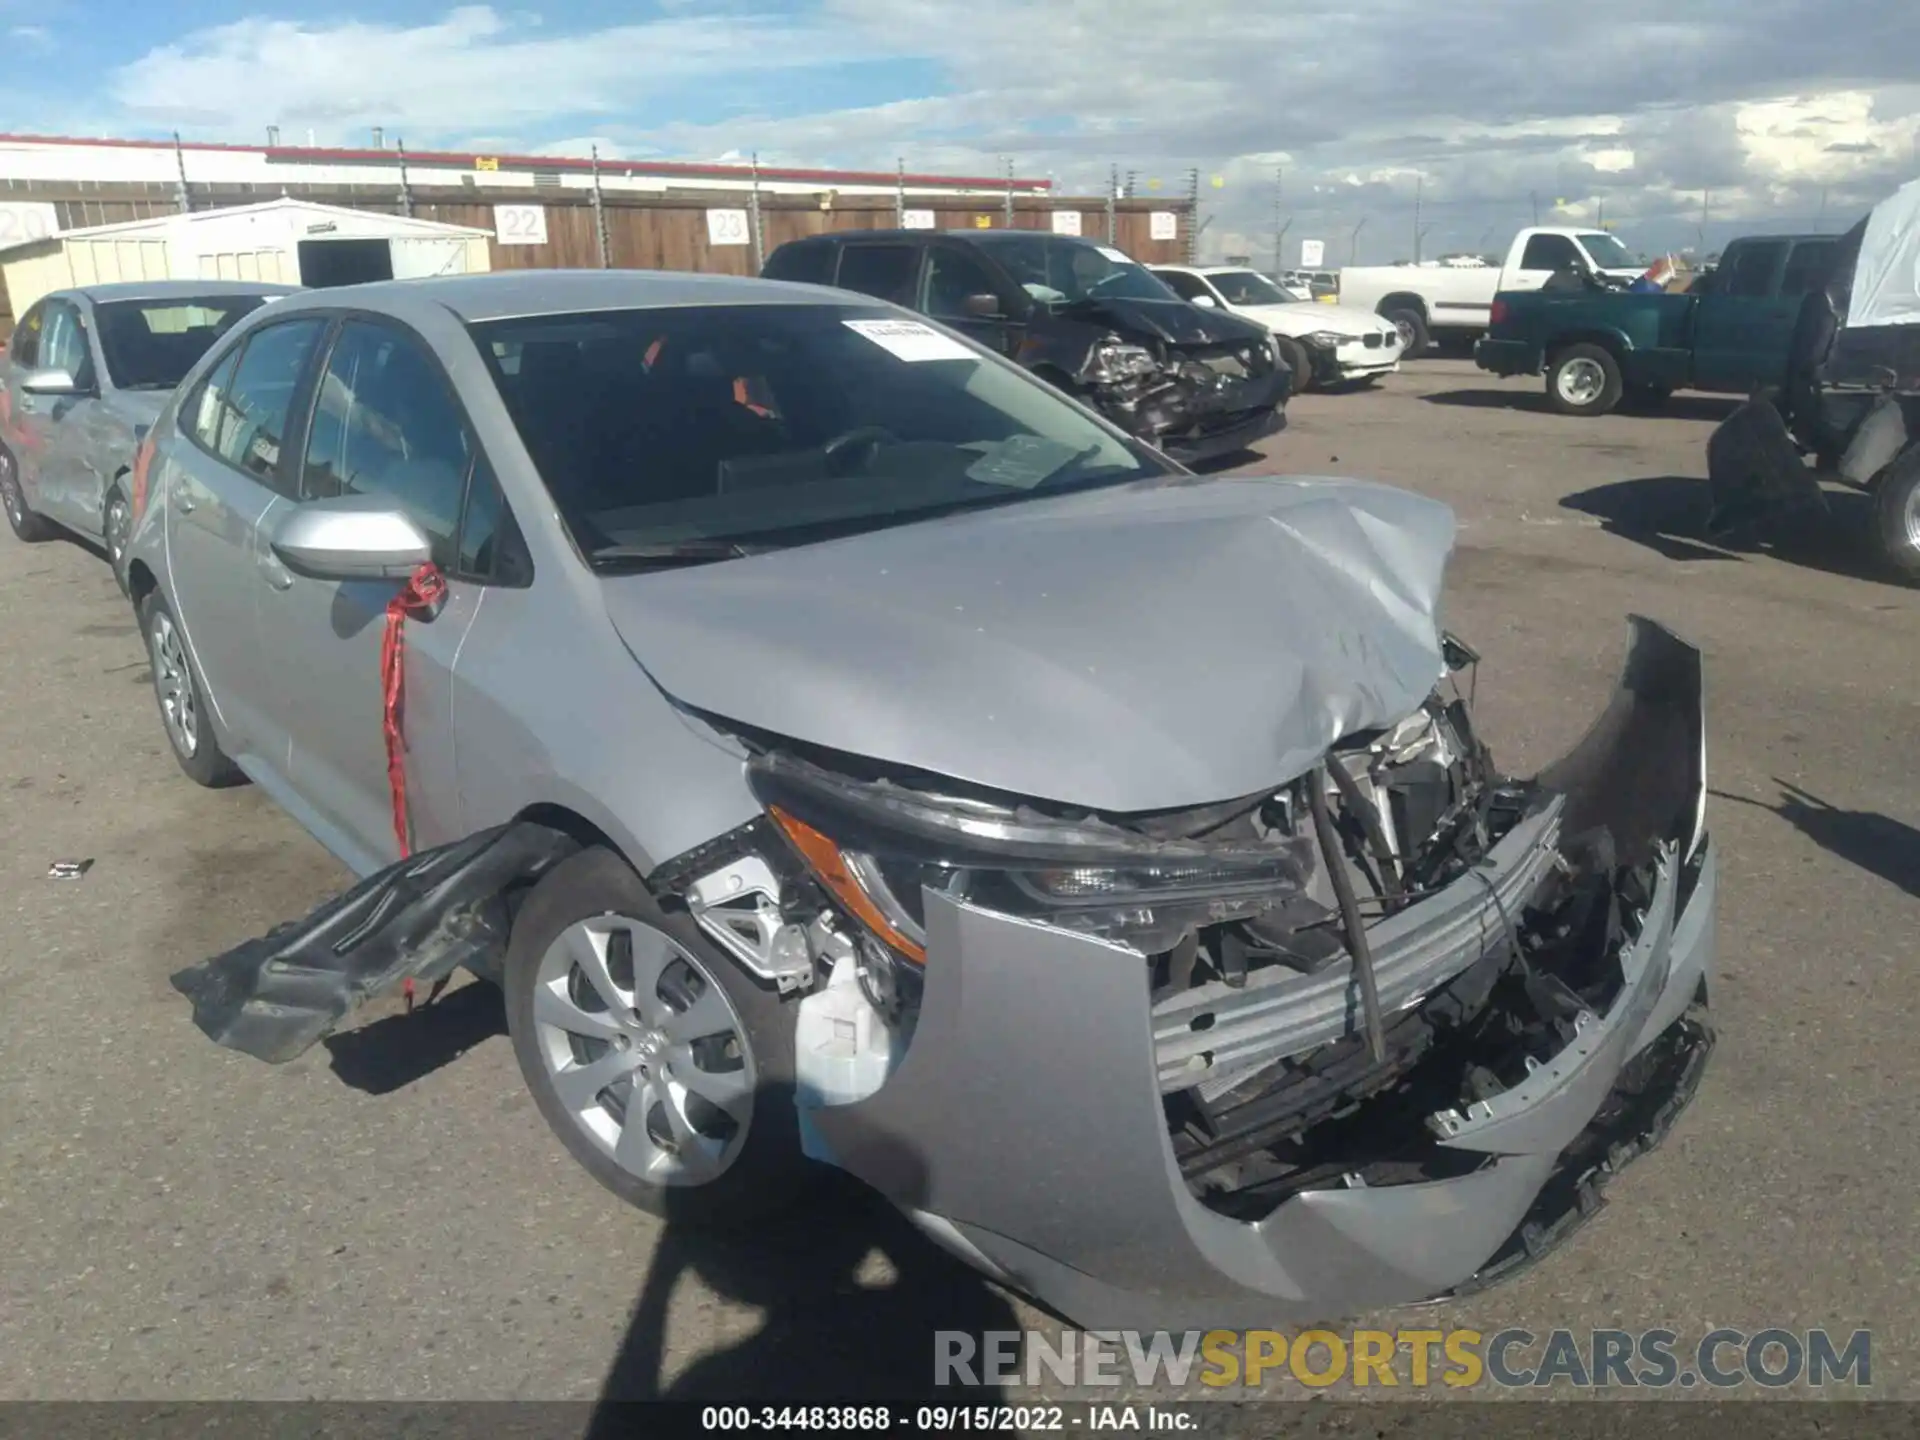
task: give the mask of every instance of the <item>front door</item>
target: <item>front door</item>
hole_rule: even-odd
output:
[[[1790,245],[1787,240],[1753,240],[1732,246],[1713,275],[1709,291],[1698,300],[1694,317],[1694,383],[1698,388],[1736,393],[1749,392],[1758,386],[1781,383],[1789,341],[1800,307],[1800,297],[1782,297],[1779,283]]]
[[[282,448],[309,363],[328,324],[323,318],[307,316],[253,330],[236,352],[217,364],[182,406],[178,423],[184,443],[168,446],[165,478],[168,574],[175,613],[193,652],[208,701],[220,718],[226,750],[248,773],[271,788],[287,769],[287,732],[270,720],[270,696],[299,666],[294,657],[258,649],[255,611],[263,584],[254,549],[255,533],[286,491],[290,466]]]
[[[965,334],[989,349],[1011,357],[1017,352],[1023,328],[1015,318],[1016,304],[1007,288],[977,256],[958,246],[936,245],[929,249],[918,308],[935,320]],[[993,303],[993,313],[983,314],[989,300]]]
[[[15,386],[11,400],[17,420],[33,437],[21,467],[30,474],[26,492],[34,508],[49,519],[87,535],[98,534],[99,512],[86,509],[87,434],[100,404],[95,393],[97,376],[89,339],[79,308],[69,300],[48,300],[39,341],[36,369],[66,371],[76,383],[71,394],[28,394]]]
[[[346,494],[380,494],[407,513],[434,542],[435,560],[447,581],[447,600],[437,617],[404,620],[404,769],[412,848],[424,849],[465,834],[452,762],[451,677],[459,643],[485,595],[459,562],[457,541],[470,475],[491,483],[460,406],[438,365],[416,336],[378,322],[355,318],[343,323],[326,358],[305,433],[297,492],[301,503]],[[400,858],[387,762],[381,670],[387,608],[401,587],[393,580],[333,582],[296,577],[272,557],[270,523],[256,537],[257,563],[265,582],[258,611],[262,652],[287,657],[270,699],[275,726],[291,734],[290,785],[303,821],[350,868],[365,875]]]

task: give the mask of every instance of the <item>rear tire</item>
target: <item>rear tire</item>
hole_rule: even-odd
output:
[[[1402,358],[1416,358],[1426,353],[1431,345],[1431,339],[1424,315],[1416,310],[1408,308],[1397,308],[1382,312],[1382,317],[1394,326],[1400,333],[1404,343]]]
[[[509,1032],[524,1079],[543,1117],[572,1157],[608,1190],[651,1215],[718,1228],[741,1228],[795,1204],[821,1171],[803,1156],[794,1101],[794,1012],[711,944],[687,914],[665,912],[621,855],[592,847],[565,860],[535,886],[514,919],[502,977]]]
[[[1576,343],[1557,353],[1551,361],[1546,378],[1546,394],[1550,407],[1563,415],[1582,416],[1604,415],[1617,407],[1623,395],[1623,382],[1618,362],[1604,347],[1589,343]]]
[[[1912,449],[1892,463],[1883,473],[1874,487],[1876,526],[1882,549],[1893,564],[1909,581],[1920,582],[1920,449]]]
[[[1289,337],[1275,336],[1273,341],[1276,352],[1292,373],[1291,394],[1301,394],[1315,387],[1311,360],[1305,347]]]
[[[197,784],[207,788],[225,788],[243,782],[246,777],[222,749],[213,731],[203,685],[193,667],[177,622],[158,588],[147,593],[138,610],[141,631],[146,643],[156,700],[171,749],[183,772]]]
[[[4,447],[0,447],[0,508],[4,508],[10,528],[17,539],[25,543],[38,543],[51,537],[54,532],[50,523],[28,507],[19,479],[16,458]]]

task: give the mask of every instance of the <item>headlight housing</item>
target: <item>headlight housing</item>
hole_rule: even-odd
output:
[[[1160,368],[1153,354],[1143,347],[1126,343],[1117,336],[1109,334],[1096,343],[1085,374],[1086,378],[1094,383],[1109,384],[1149,374]]]
[[[1303,889],[1313,869],[1312,843],[1290,825],[1256,826],[1255,838],[1227,843],[1156,839],[1096,818],[1068,821],[1021,808],[929,793],[882,780],[863,782],[784,755],[766,755],[751,761],[748,779],[769,817],[820,883],[881,943],[913,963],[926,962],[923,891],[929,889],[1003,912],[1120,939],[1150,952],[1171,945],[1193,925],[1246,918],[1280,906]],[[1266,797],[1252,797],[1241,809],[1255,812]]]
[[[1309,334],[1305,338],[1306,343],[1323,349],[1336,349],[1350,338],[1336,332],[1320,331]]]

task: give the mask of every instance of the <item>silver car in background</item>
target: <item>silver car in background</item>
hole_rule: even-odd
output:
[[[530,271],[307,292],[248,318],[194,370],[152,432],[129,564],[165,730],[184,770],[208,785],[249,776],[362,879],[319,911],[174,976],[214,1040],[275,1063],[300,1054],[370,996],[468,968],[502,984],[514,1051],[541,1113],[571,1154],[614,1193],[671,1219],[742,1224],[797,1199],[821,1163],[858,1175],[980,1270],[1097,1329],[1261,1325],[1458,1292],[1531,1261],[1595,1209],[1609,1175],[1664,1133],[1702,1073],[1715,898],[1698,651],[1636,618],[1624,681],[1584,742],[1530,781],[1494,769],[1461,690],[1477,657],[1435,621],[1454,525],[1444,506],[1385,486],[1334,479],[1192,476],[1005,360],[918,316],[841,290],[712,276]]]
[[[292,287],[212,280],[160,280],[101,285],[58,291],[45,296],[21,317],[0,361],[0,500],[15,536],[30,541],[46,538],[57,527],[103,546],[120,576],[131,508],[130,472],[138,444],[183,376],[229,326],[271,297],[293,293]]]

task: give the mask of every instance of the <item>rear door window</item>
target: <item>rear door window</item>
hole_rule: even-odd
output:
[[[249,335],[224,394],[210,383],[203,388],[194,431],[219,459],[257,480],[285,493],[281,479],[281,446],[286,436],[293,400],[328,321],[318,316],[264,326]]]
[[[1833,261],[1837,245],[1836,240],[1817,240],[1794,244],[1782,278],[1780,294],[1784,297],[1797,298],[1821,287],[1825,282]]]
[[[1739,247],[1728,263],[1721,265],[1726,276],[1720,288],[1723,294],[1750,298],[1766,298],[1773,294],[1774,279],[1788,247],[1786,241],[1758,241]]]
[[[830,245],[818,243],[793,243],[781,247],[769,260],[763,271],[764,278],[793,282],[832,285],[835,251]]]
[[[856,291],[905,307],[913,306],[918,271],[919,247],[906,244],[851,244],[843,248],[837,283],[842,288]]]

